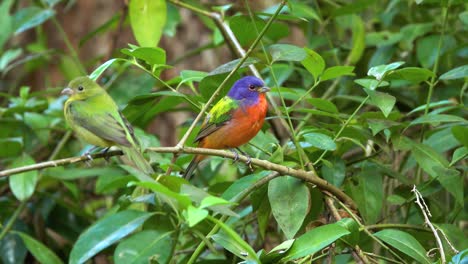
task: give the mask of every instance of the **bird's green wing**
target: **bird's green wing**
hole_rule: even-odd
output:
[[[133,132],[133,129],[123,115],[116,109],[98,110],[94,109],[91,113],[88,109],[84,110],[83,108],[88,108],[79,104],[74,103],[70,105],[70,115],[74,124],[83,128],[103,139],[108,141],[115,142],[115,144],[128,147],[136,145],[136,139]]]
[[[206,118],[204,123],[196,138],[195,139],[195,143],[214,132],[231,120],[233,111],[239,108],[239,103],[235,100],[227,96],[225,96],[216,104],[214,106],[210,111]]]

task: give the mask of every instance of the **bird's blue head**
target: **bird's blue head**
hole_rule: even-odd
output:
[[[270,90],[270,88],[264,86],[263,81],[256,77],[252,76],[246,76],[236,81],[228,93],[228,96],[233,99],[240,100],[246,99],[245,100],[250,103],[254,103],[258,102],[259,94],[264,93]]]

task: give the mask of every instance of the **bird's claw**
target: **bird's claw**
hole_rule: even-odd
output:
[[[235,156],[234,157],[232,164],[236,163],[239,159],[239,154],[235,151],[233,151]]]
[[[110,156],[108,155],[107,154],[110,148],[111,147],[109,147],[105,148],[101,153],[105,156],[103,156],[106,162],[109,163],[110,161]]]
[[[89,151],[86,152],[82,155],[87,158],[85,161],[85,162],[88,167],[91,167],[93,159]]]
[[[246,164],[249,168],[252,173],[254,170],[252,166],[252,160],[250,156],[246,155],[247,159]]]

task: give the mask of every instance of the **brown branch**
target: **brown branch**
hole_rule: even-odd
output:
[[[335,196],[341,201],[352,209],[356,209],[356,206],[353,200],[346,194],[343,191],[317,176],[314,172],[310,171],[299,170],[270,162],[269,161],[252,158],[251,160],[251,164],[271,171],[275,171],[282,175],[288,175],[305,181],[313,184],[323,191],[329,192]],[[5,177],[10,175],[28,171],[60,166],[86,161],[89,159],[85,156],[78,157],[72,157],[58,160],[48,161],[11,169],[0,171],[0,177]],[[183,153],[188,154],[198,154],[223,157],[233,159],[235,158],[235,154],[228,151],[211,149],[187,147],[180,148],[176,146],[177,147],[155,147],[149,148],[146,150],[159,153],[172,153],[179,154]],[[106,157],[122,155],[122,151],[116,150],[118,151],[110,151],[105,154],[101,153],[93,154],[92,157],[94,159]],[[244,156],[240,156],[239,161],[247,162],[248,158]]]

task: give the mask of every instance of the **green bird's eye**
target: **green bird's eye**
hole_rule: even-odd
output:
[[[84,89],[84,87],[83,86],[79,86],[77,89],[79,90],[77,91],[83,91]]]

